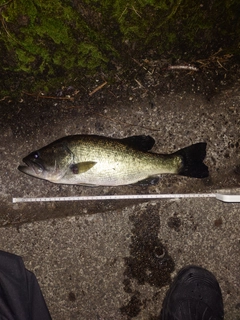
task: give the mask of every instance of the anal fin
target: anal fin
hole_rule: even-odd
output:
[[[159,177],[148,177],[148,178],[141,180],[133,184],[134,185],[146,186],[150,185],[154,185],[158,184],[159,180]]]

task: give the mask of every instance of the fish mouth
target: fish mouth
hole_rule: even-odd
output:
[[[27,165],[22,165],[18,166],[18,170],[22,172],[27,174],[36,176],[40,175],[44,172],[44,168],[42,164],[39,163],[31,160],[23,159],[23,162]]]

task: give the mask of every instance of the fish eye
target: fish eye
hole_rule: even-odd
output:
[[[35,159],[38,159],[39,157],[39,153],[37,152],[35,152],[33,156],[34,156]]]

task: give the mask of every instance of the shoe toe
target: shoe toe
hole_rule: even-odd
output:
[[[191,319],[199,319],[203,320],[212,319],[223,319],[223,304],[221,290],[215,276],[207,270],[203,268],[195,266],[188,266],[181,270],[172,284],[163,303],[162,320],[178,319],[182,319],[186,320]]]

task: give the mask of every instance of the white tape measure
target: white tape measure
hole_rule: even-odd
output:
[[[142,199],[167,199],[202,198],[215,198],[218,200],[225,202],[240,202],[240,195],[236,195],[216,193],[190,193],[188,194],[152,194],[130,195],[111,195],[89,196],[80,196],[58,197],[33,197],[13,198],[12,201],[13,203],[26,202],[44,202],[67,201],[92,201],[113,200],[118,200],[137,199],[135,200]]]

